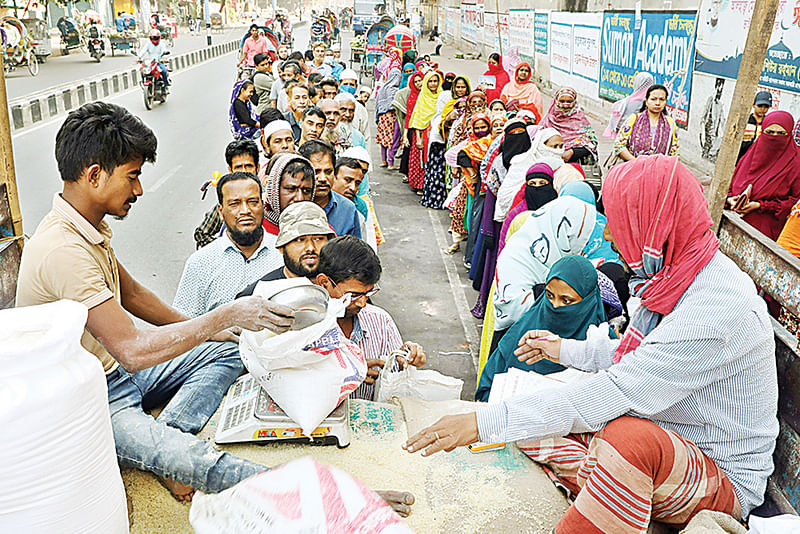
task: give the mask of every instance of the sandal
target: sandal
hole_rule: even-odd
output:
[[[385,161],[380,164],[381,169],[382,168],[387,168],[388,164]]]
[[[405,176],[402,180],[403,185],[404,184],[408,184],[409,182],[408,178],[406,177]]]
[[[453,255],[457,252],[458,252],[460,248],[460,244],[459,243],[455,243],[445,250],[445,253],[449,255]]]

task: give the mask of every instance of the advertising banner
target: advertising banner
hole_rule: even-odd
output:
[[[695,70],[719,77],[736,79],[740,64],[754,6],[756,0],[703,0],[698,23],[696,49]],[[781,0],[779,4],[760,80],[760,85],[796,93],[800,92],[800,3]]]
[[[685,127],[688,123],[694,51],[694,34],[695,12],[642,12],[640,30],[635,30],[635,12],[605,12],[603,19],[599,93],[601,97],[611,100],[617,100],[632,93],[633,79],[638,72],[647,71],[654,76],[656,83],[665,85],[669,91],[667,106],[672,116],[678,124]]]
[[[535,12],[533,22],[533,39],[535,52],[547,55],[548,53],[549,18],[549,12]]]
[[[511,9],[508,16],[509,47],[517,46],[521,56],[527,59],[532,59],[534,51],[533,46],[534,42],[532,37],[533,31],[534,11],[526,9]],[[547,31],[545,27],[545,40]]]
[[[456,38],[459,23],[460,15],[460,11],[458,8],[454,8],[448,7],[446,9],[446,13],[447,23],[446,21],[447,36],[452,38]]]
[[[477,36],[478,16],[478,10],[476,4],[461,4],[461,38],[471,43],[478,44]]]
[[[508,51],[509,47],[509,14],[499,14],[492,12],[486,12],[484,15],[484,20],[483,29],[484,27],[483,41],[486,46],[491,49],[498,52],[502,49],[504,53]]]
[[[597,100],[600,64],[601,31],[602,13],[551,12],[550,17],[550,28],[549,37],[551,80],[558,86],[571,86],[582,96]]]
[[[443,36],[447,35],[447,29],[446,24],[447,26],[446,7],[439,7],[437,11],[438,19],[438,29],[439,33]]]

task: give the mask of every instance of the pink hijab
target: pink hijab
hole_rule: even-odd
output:
[[[543,101],[542,96],[535,84],[532,80],[533,76],[533,70],[529,63],[525,62],[521,62],[516,68],[512,78],[502,91],[502,97],[506,104],[515,100],[519,102],[520,109],[526,109],[535,113],[538,122],[543,113]],[[521,67],[526,66],[530,72],[528,79],[522,82],[518,82],[518,74]]]
[[[597,142],[591,125],[577,101],[577,91],[570,87],[564,87],[556,91],[547,113],[539,124],[543,128],[555,128],[562,135],[565,150],[580,146],[585,146],[594,152],[597,147]],[[563,95],[572,95],[573,103],[569,108],[562,108],[559,104],[558,98]]]
[[[633,161],[612,167],[603,183],[602,193],[609,227],[619,252],[634,273],[630,281],[631,295],[641,298],[641,306],[634,316],[612,359],[617,363],[627,353],[633,351],[657,324],[662,316],[669,314],[700,271],[708,264],[719,248],[719,241],[710,227],[712,222],[700,182],[678,158],[661,155],[639,156]]]

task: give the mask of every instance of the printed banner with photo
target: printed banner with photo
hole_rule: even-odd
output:
[[[667,106],[676,123],[684,127],[688,124],[694,50],[693,46],[695,34],[695,12],[642,12],[640,27],[635,30],[635,12],[605,12],[603,18],[599,92],[601,97],[614,101],[631,94],[634,76],[641,71],[650,71],[657,83],[665,85],[669,91]]]
[[[600,65],[600,58],[602,13],[551,12],[550,17],[550,26],[549,39],[551,80],[558,86],[568,86],[574,88],[581,96],[597,100]]]
[[[695,66],[695,71],[736,80],[754,6],[756,0],[703,0],[698,23]],[[781,0],[779,5],[760,80],[761,85],[792,92],[800,92],[800,4],[796,1],[791,3]]]

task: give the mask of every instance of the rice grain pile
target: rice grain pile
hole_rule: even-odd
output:
[[[454,532],[466,534],[487,532],[500,533],[548,533],[567,509],[567,503],[539,467],[532,463],[514,446],[500,451],[475,455],[462,448],[448,454],[440,453],[429,458],[409,454],[400,448],[407,438],[406,424],[398,406],[364,401],[351,401],[351,445],[346,448],[300,444],[270,443],[264,445],[244,444],[220,446],[223,451],[266,465],[275,466],[306,455],[349,472],[374,490],[400,490],[414,493],[416,500],[407,524],[419,534]],[[188,521],[189,505],[177,503],[151,474],[124,469],[123,478],[133,502],[131,533],[192,533]],[[216,428],[214,418],[202,433],[201,437],[212,438]]]

